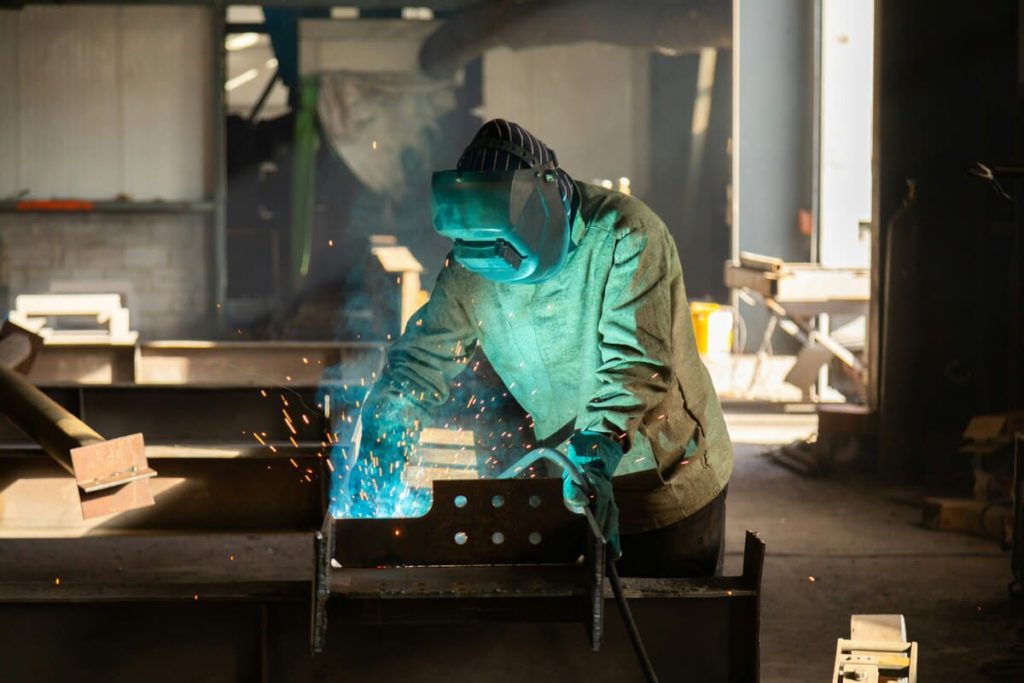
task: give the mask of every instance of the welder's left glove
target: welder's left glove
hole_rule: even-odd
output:
[[[570,460],[579,466],[593,487],[595,496],[592,507],[596,522],[601,528],[613,558],[618,558],[621,554],[618,526],[618,509],[614,499],[612,483],[612,477],[623,455],[623,450],[620,444],[606,435],[589,431],[578,431],[570,440],[568,456]],[[578,507],[584,507],[591,504],[585,491],[566,474],[563,474],[563,495],[569,504]]]
[[[362,437],[364,445],[380,443],[391,445],[403,451],[416,441],[422,418],[422,410],[418,408],[409,396],[399,388],[386,382],[378,382],[368,394],[360,414],[363,432]]]

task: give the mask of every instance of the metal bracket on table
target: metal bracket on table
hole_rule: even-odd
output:
[[[315,563],[311,615],[311,649],[314,654],[323,649],[327,625],[327,604],[331,597],[341,597],[344,614],[352,620],[442,622],[477,621],[578,622],[585,626],[593,650],[600,648],[603,622],[603,587],[605,572],[605,542],[591,515],[574,514],[564,506],[560,478],[537,479],[467,480],[434,481],[432,508],[422,517],[390,519],[335,519],[328,516],[314,540]]]

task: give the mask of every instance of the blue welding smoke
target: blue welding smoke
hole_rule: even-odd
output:
[[[357,426],[363,405],[377,374],[368,364],[343,363],[326,369],[321,380],[319,399],[328,411],[331,425],[331,446],[328,453],[331,475],[329,490],[329,512],[334,517],[357,518],[390,518],[422,515],[429,507],[429,499],[405,486],[402,480],[402,472],[406,464],[398,449],[376,441],[371,437],[357,440]],[[406,426],[394,421],[382,425],[382,432],[400,440],[413,438]]]
[[[331,481],[330,510],[332,516],[350,518],[389,518],[423,516],[429,508],[431,501],[429,491],[409,487],[401,476],[408,465],[403,452],[408,451],[411,464],[417,464],[414,442],[416,435],[409,427],[395,420],[381,425],[381,432],[387,436],[380,440],[360,440],[358,451],[352,443],[347,448],[336,444],[330,455],[335,474]]]
[[[430,488],[410,487],[402,475],[410,468],[422,468],[424,459],[407,414],[376,415],[376,434],[362,434],[357,452],[355,446],[355,427],[369,391],[378,378],[377,366],[361,365],[350,361],[326,369],[321,382],[320,399],[330,406],[332,436],[329,456],[332,473],[329,490],[329,511],[332,516],[348,518],[386,518],[423,516],[432,504]],[[462,374],[452,382],[448,401],[424,413],[425,426],[446,431],[467,431],[473,433],[476,462],[474,477],[496,476],[532,448],[535,441],[531,419],[514,400],[484,356],[478,351]],[[543,462],[529,468],[522,476],[546,476]]]

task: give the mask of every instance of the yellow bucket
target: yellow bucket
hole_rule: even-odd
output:
[[[691,317],[699,354],[728,354],[732,347],[732,333],[733,323],[732,312],[718,304],[709,302],[690,302]]]

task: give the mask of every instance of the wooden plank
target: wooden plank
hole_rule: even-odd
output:
[[[1005,542],[1009,538],[1008,529],[1012,528],[1013,510],[1008,504],[999,504],[989,501],[961,498],[926,498],[922,505],[922,522],[925,527],[941,530],[956,531]]]
[[[421,433],[420,438],[420,444],[440,445],[474,447],[475,443],[474,431],[470,430],[459,430],[435,428],[424,428]]]
[[[779,277],[776,298],[780,303],[795,302],[847,300],[868,303],[870,295],[870,273],[866,270],[840,269],[826,269],[818,267],[814,269],[798,269],[788,270]]]
[[[414,457],[416,464],[427,466],[443,466],[461,468],[477,468],[477,459],[475,449],[456,449],[434,448],[421,446],[416,449]]]
[[[781,258],[774,257],[758,254],[752,252],[740,251],[740,263],[744,268],[772,273],[777,273],[783,270],[785,263]]]
[[[435,480],[448,480],[469,479],[473,480],[480,479],[479,475],[475,469],[438,468],[411,466],[406,467],[402,474],[402,481],[411,488],[430,488]]]
[[[59,315],[92,315],[103,316],[111,314],[122,307],[120,294],[63,294],[18,295],[15,299],[15,308],[18,312],[31,317]]]
[[[732,289],[745,289],[750,290],[764,297],[774,297],[778,286],[777,275],[745,268],[727,261],[725,265],[724,277],[726,286]]]

